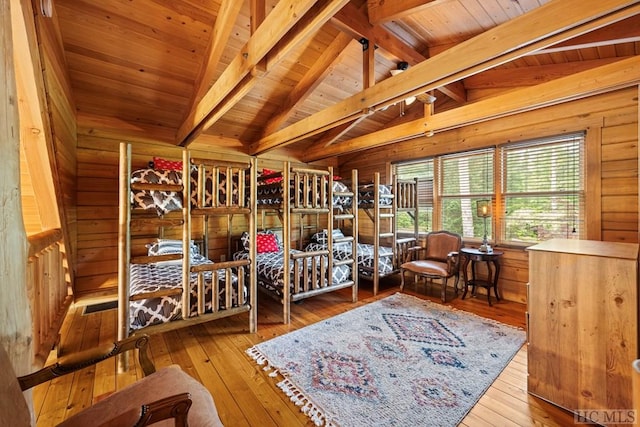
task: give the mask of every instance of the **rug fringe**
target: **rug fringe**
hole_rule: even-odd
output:
[[[316,426],[331,427],[338,427],[331,421],[330,417],[314,404],[302,391],[286,378],[286,373],[280,371],[269,363],[267,357],[255,346],[246,350],[246,354],[256,361],[259,366],[266,365],[262,369],[265,371],[271,371],[269,374],[270,377],[276,377],[279,373],[283,375],[284,379],[277,384],[278,386],[290,399],[297,406],[301,407],[301,411],[311,419]]]
[[[270,377],[276,377],[278,374],[278,370],[274,367],[269,364],[267,357],[262,354],[256,347],[252,347],[245,351],[251,358],[255,360],[257,364],[261,366],[267,364],[262,369],[267,372],[271,371],[269,374]]]
[[[316,426],[333,427],[337,427],[325,413],[319,408],[297,387],[292,382],[285,378],[285,379],[276,385],[285,393],[296,406],[300,406],[303,413],[309,417]]]

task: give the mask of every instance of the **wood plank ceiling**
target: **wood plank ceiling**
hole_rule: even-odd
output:
[[[135,129],[138,137],[184,146],[195,140],[221,146],[236,146],[247,154],[260,154],[286,146],[290,154],[311,161],[368,147],[366,136],[377,133],[385,143],[426,132],[425,119],[431,114],[459,109],[477,101],[495,97],[510,89],[532,86],[640,55],[640,11],[637,1],[545,0],[350,0],[101,0],[54,0],[79,122],[114,137],[127,137],[123,129]],[[432,93],[437,99],[431,111],[422,97],[408,106],[402,100],[408,96]],[[409,68],[393,78],[390,72],[406,61]],[[382,132],[397,129],[387,139]]]

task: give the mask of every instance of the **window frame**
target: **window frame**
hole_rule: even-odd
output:
[[[433,212],[431,220],[431,230],[443,229],[443,201],[449,196],[443,196],[442,187],[442,159],[458,156],[464,156],[470,153],[492,152],[492,168],[491,175],[493,182],[493,190],[486,193],[471,194],[472,199],[472,215],[476,216],[474,198],[482,195],[491,200],[492,214],[487,220],[487,235],[491,243],[502,247],[525,248],[540,241],[522,241],[506,240],[505,222],[506,214],[504,210],[505,202],[505,197],[502,185],[503,165],[503,150],[521,145],[543,145],[555,140],[560,140],[564,138],[579,137],[579,151],[580,155],[579,164],[579,208],[578,213],[580,225],[579,229],[580,233],[579,239],[590,238],[588,227],[590,215],[587,209],[587,197],[586,186],[588,178],[587,161],[589,154],[589,143],[590,133],[585,129],[569,132],[560,132],[546,136],[534,137],[517,141],[512,141],[459,152],[442,154],[426,158],[401,161],[391,163],[391,170],[395,175],[400,166],[424,162],[432,162],[433,174]],[[463,237],[463,241],[474,243],[482,241],[482,236]]]

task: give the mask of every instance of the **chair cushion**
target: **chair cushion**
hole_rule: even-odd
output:
[[[190,427],[203,426],[223,426],[219,418],[215,404],[209,392],[203,385],[187,374],[177,365],[171,365],[156,372],[120,390],[64,421],[60,426],[99,426],[113,425],[113,418],[127,411],[133,417],[139,417],[140,413],[138,409],[144,404],[149,403],[177,394],[187,392],[191,394],[192,404],[188,414],[188,422]],[[169,419],[152,425],[156,426],[174,426],[174,419]],[[121,423],[122,419],[120,417],[116,423]],[[136,418],[130,425],[135,424]]]
[[[449,275],[447,268],[447,263],[433,260],[418,260],[404,263],[401,266],[402,269],[410,271],[416,274],[432,276],[448,277]]]

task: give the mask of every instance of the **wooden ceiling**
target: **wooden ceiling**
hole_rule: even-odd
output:
[[[101,132],[115,137],[154,140],[183,146],[195,141],[236,149],[249,154],[260,154],[284,147],[300,159],[312,161],[455,126],[455,118],[427,119],[446,112],[461,111],[480,101],[500,97],[505,91],[552,82],[575,73],[597,70],[640,54],[640,8],[639,1],[599,0],[260,0],[55,0],[54,3],[80,125],[99,127]],[[405,106],[402,99],[430,92],[438,98],[432,108],[420,101]],[[409,68],[393,78],[390,72],[406,61]]]

